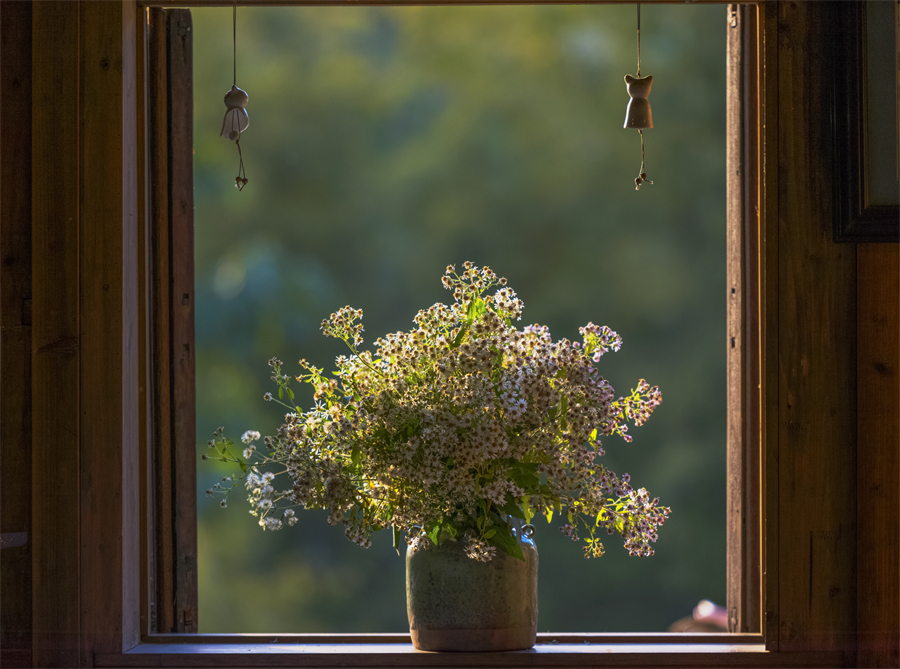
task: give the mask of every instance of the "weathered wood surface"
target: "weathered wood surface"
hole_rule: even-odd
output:
[[[857,287],[858,321],[858,501],[858,563],[857,578],[859,655],[857,659],[858,667],[900,667],[900,561],[897,554],[900,543],[900,248],[895,244],[862,244],[857,247],[858,281]]]
[[[150,265],[152,329],[151,373],[153,410],[152,443],[152,504],[154,527],[153,546],[155,567],[153,577],[151,631],[171,632],[174,624],[173,552],[171,522],[173,511],[172,506],[171,457],[171,450],[163,446],[172,442],[172,428],[170,304],[170,245],[168,155],[168,91],[167,80],[166,11],[158,9],[149,9],[148,63],[148,117],[150,196]]]
[[[839,29],[838,3],[784,2],[777,4],[778,159],[778,272],[777,377],[768,380],[778,384],[777,412],[767,417],[777,422],[778,518],[772,529],[778,532],[778,650],[854,650],[856,617],[856,257],[854,245],[833,244],[831,222],[832,173],[829,162],[830,130],[829,106],[830,94],[829,47],[833,31]]]
[[[82,4],[61,1],[33,3],[32,228],[32,281],[33,309],[32,342],[32,472],[35,483],[32,488],[33,666],[79,666],[81,657],[80,598],[81,555],[80,434],[81,357],[79,239],[81,174],[79,143],[81,117],[79,39]]]
[[[149,78],[153,240],[152,249],[154,336],[156,343],[153,366],[157,408],[153,444],[155,451],[156,580],[155,629],[160,632],[194,632],[198,630],[196,520],[196,456],[193,240],[193,158],[192,43],[190,11],[150,9]]]
[[[0,153],[4,158],[0,167],[0,380],[0,455],[4,476],[0,491],[0,534],[25,533],[25,544],[4,549],[0,558],[4,567],[0,573],[0,664],[5,667],[31,666],[32,579],[31,494],[32,455],[31,444],[31,317],[32,294],[31,257],[31,94],[31,35],[32,11],[30,3],[2,3],[0,8],[0,89],[3,93],[0,129]]]
[[[198,612],[196,462],[197,458],[196,415],[194,288],[193,116],[193,97],[192,24],[190,11],[185,9],[168,10],[169,126],[170,178],[169,209],[172,251],[171,282],[172,355],[173,439],[172,443],[173,525],[176,548],[174,571],[175,632],[198,632]]]
[[[728,314],[726,351],[728,363],[727,548],[727,604],[730,632],[761,632],[761,524],[759,387],[760,373],[759,338],[759,306],[758,197],[760,176],[758,166],[758,99],[756,69],[757,57],[757,13],[754,7],[730,5],[727,15],[727,125],[731,130],[728,135],[726,157],[727,183],[727,286]]]

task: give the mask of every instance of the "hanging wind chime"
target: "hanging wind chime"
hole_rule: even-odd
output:
[[[642,129],[647,128],[653,128],[651,108],[648,98],[652,83],[653,76],[640,77],[640,3],[637,3],[637,76],[626,75],[624,78],[630,99],[627,107],[624,128],[637,128],[640,136],[641,148],[641,166],[639,175],[634,181],[637,191],[645,183],[654,184],[648,178],[644,168],[644,149]]]
[[[233,11],[233,66],[234,82],[229,92],[225,94],[224,101],[227,109],[225,115],[220,136],[235,142],[239,156],[239,165],[238,174],[235,180],[235,186],[240,192],[248,182],[244,167],[240,142],[241,134],[249,127],[249,117],[246,109],[248,102],[248,96],[246,92],[236,86],[236,0],[234,0]]]

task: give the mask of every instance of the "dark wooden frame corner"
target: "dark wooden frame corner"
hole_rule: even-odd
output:
[[[867,193],[867,141],[865,88],[866,76],[865,42],[866,20],[866,1],[836,3],[841,17],[836,21],[831,54],[833,79],[830,118],[833,142],[834,185],[834,242],[866,243],[871,242],[900,242],[900,206],[869,204]]]

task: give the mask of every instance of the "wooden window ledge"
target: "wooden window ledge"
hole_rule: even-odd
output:
[[[697,635],[691,634],[584,634],[540,634],[534,649],[493,653],[439,653],[418,651],[413,648],[407,635],[397,634],[365,635],[165,635],[153,636],[130,651],[119,654],[97,654],[94,667],[472,667],[786,667],[841,667],[846,661],[842,653],[819,651],[783,653],[768,652],[760,635],[720,634]]]

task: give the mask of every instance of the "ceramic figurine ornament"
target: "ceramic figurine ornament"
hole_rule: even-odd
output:
[[[639,133],[641,142],[641,166],[639,175],[635,180],[635,190],[640,190],[641,185],[646,183],[653,184],[648,178],[644,168],[644,150],[642,129],[653,127],[651,107],[648,98],[651,88],[653,77],[649,75],[645,77],[640,77],[640,4],[637,3],[637,54],[638,58],[637,71],[637,76],[626,75],[624,78],[630,99],[627,107],[624,128],[637,128]]]
[[[246,109],[249,99],[247,93],[236,86],[236,0],[234,0],[233,13],[234,84],[224,98],[226,109],[220,136],[235,142],[239,153],[239,166],[238,175],[235,179],[235,186],[240,192],[248,182],[243,163],[240,142],[241,135],[249,126],[249,117]]]

